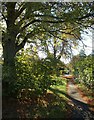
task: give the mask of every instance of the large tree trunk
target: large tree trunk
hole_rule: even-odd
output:
[[[15,20],[15,2],[13,3],[8,3],[6,4],[7,8],[7,22],[6,20],[7,28],[6,33],[3,34],[3,40],[2,38],[3,48],[3,55],[4,59],[3,72],[3,82],[2,80],[3,86],[3,93],[7,95],[12,95],[13,91],[14,93],[14,87],[15,89],[14,85],[16,80],[16,76],[15,63],[15,59],[16,49],[15,51],[16,47],[15,44],[17,32],[16,34],[17,29],[16,31]]]
[[[15,2],[10,2],[12,3],[6,3],[7,9],[7,17],[6,22],[7,26],[5,34],[4,32],[2,36],[3,52],[4,61],[3,68],[3,72],[2,89],[2,117],[3,119],[10,118],[16,118],[17,116],[17,111],[16,104],[18,103],[14,102],[18,100],[13,97],[17,98],[17,92],[15,90],[16,76],[15,59],[15,55],[17,51],[16,48],[16,41],[17,31],[18,29],[16,28],[15,21]],[[16,106],[13,106],[14,105]],[[9,109],[11,110],[8,110]]]
[[[2,80],[3,86],[3,93],[6,93],[6,95],[13,94],[11,93],[15,94],[13,93],[14,91],[14,87],[16,79],[16,75],[15,62],[15,40],[10,39],[5,37],[3,45],[3,55],[4,59],[3,72],[3,82]]]

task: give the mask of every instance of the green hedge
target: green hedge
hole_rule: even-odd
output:
[[[74,66],[74,71],[77,71],[75,72],[74,73],[77,78],[76,79],[78,80],[76,81],[84,84],[84,85],[88,87],[88,89],[91,89],[89,88],[94,89],[94,79],[93,75],[94,63],[94,56],[89,55],[89,56],[83,58],[79,58],[78,62],[77,60],[76,63]]]

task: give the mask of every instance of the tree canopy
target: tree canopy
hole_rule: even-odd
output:
[[[19,51],[22,47],[23,48],[26,42],[32,42],[32,40],[39,39],[48,39],[48,36],[53,36],[60,39],[65,42],[66,42],[66,39],[70,38],[74,38],[79,39],[80,37],[80,31],[84,29],[82,28],[90,27],[94,24],[93,21],[94,12],[93,7],[94,7],[93,2],[87,3],[50,3],[46,2],[40,3],[42,2],[37,3],[31,2],[12,2],[8,3],[2,2],[2,16],[3,18],[6,22],[6,33],[7,35],[8,30],[12,32],[10,33],[13,34],[15,39],[15,52]],[[75,42],[75,40],[72,41]]]

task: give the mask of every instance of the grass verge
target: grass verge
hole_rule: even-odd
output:
[[[79,89],[81,89],[81,90],[84,94],[85,95],[90,99],[93,99],[94,98],[94,94],[92,90],[87,88],[88,87],[82,84],[78,84]]]

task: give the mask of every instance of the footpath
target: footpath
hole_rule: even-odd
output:
[[[71,79],[68,83],[67,90],[68,94],[70,97],[69,103],[71,107],[69,113],[70,111],[69,115],[69,119],[72,120],[94,120],[94,111],[92,111],[89,109],[89,105],[87,100],[83,98],[78,88]]]

